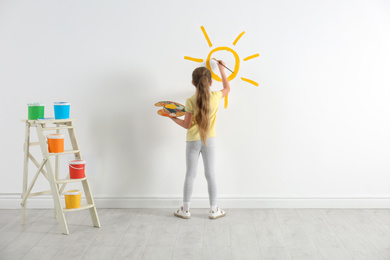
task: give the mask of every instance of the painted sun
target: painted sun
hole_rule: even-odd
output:
[[[235,60],[235,64],[233,72],[227,77],[229,81],[233,80],[237,75],[239,71],[240,65],[240,60],[239,56],[236,51],[229,47],[224,46],[220,46],[212,49],[209,53],[206,59],[206,66],[211,72],[213,79],[220,82],[222,81],[220,77],[216,74],[213,71],[210,64],[210,60],[214,57],[211,57],[217,52],[221,51],[225,51],[229,52],[233,54]],[[201,25],[201,29],[210,48],[214,46],[213,45],[204,27]],[[201,58],[197,58],[186,56],[184,56],[184,59],[200,63],[205,60]],[[247,78],[241,77],[242,81],[249,83],[255,86],[259,86],[259,84],[253,80]],[[236,38],[233,43],[233,46],[237,46],[236,45],[243,35],[244,35],[245,31],[242,31]],[[243,59],[244,63],[245,62],[260,56],[257,53],[244,58]],[[225,108],[227,108],[228,102],[228,95],[225,98]]]

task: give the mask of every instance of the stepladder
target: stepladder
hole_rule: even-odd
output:
[[[88,180],[86,172],[84,178],[76,179],[71,179],[68,172],[66,175],[60,173],[60,157],[64,155],[74,155],[74,159],[78,160],[82,160],[81,154],[75,132],[74,125],[75,119],[40,119],[36,120],[22,120],[25,124],[24,161],[23,175],[22,200],[21,204],[22,208],[22,225],[26,224],[26,211],[28,198],[43,195],[51,194],[54,204],[54,217],[58,219],[62,233],[68,235],[69,231],[64,213],[82,210],[89,210],[93,226],[100,227],[100,223]],[[67,184],[81,182],[86,203],[77,208],[64,209],[61,199]],[[53,153],[49,152],[46,134],[54,132],[61,135],[64,131],[66,135],[64,142],[70,141],[70,147],[72,148],[59,153]],[[49,183],[50,189],[44,191],[32,192],[38,178],[41,174]],[[31,146],[40,146],[42,161],[37,160],[32,151]],[[37,169],[29,182],[29,162],[33,163]],[[35,127],[38,140],[37,142],[31,142],[32,131]]]

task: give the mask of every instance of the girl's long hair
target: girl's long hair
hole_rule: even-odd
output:
[[[211,72],[205,67],[200,67],[195,69],[192,74],[192,78],[193,82],[197,89],[196,94],[196,101],[197,113],[195,117],[195,120],[198,125],[199,133],[200,131],[201,140],[204,145],[207,145],[207,139],[209,131],[210,123],[210,92]]]

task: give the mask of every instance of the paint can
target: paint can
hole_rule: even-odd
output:
[[[68,102],[54,102],[54,109],[55,119],[69,119],[70,111],[70,103]]]
[[[47,135],[48,143],[48,147],[49,153],[60,153],[64,152],[64,135],[62,134],[49,134]]]
[[[39,118],[44,118],[44,104],[42,103],[29,103],[28,106],[28,120],[36,120]]]
[[[67,191],[64,193],[65,197],[65,201],[66,207],[67,209],[80,208],[81,204],[81,191],[79,190],[69,190],[71,191]]]
[[[69,174],[71,179],[77,179],[84,178],[85,176],[85,161],[83,160],[71,160],[73,161],[69,161]]]

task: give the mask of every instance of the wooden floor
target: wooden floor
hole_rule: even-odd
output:
[[[360,259],[390,259],[390,209],[226,209],[227,217],[209,221],[206,209],[191,209],[191,220],[180,219],[173,216],[173,209],[98,209],[102,227],[94,228],[87,211],[66,213],[70,235],[62,235],[57,220],[53,218],[53,210],[38,210],[28,209],[27,214],[27,223],[24,227],[20,225],[21,210],[0,210],[0,259],[12,260],[19,259],[148,259],[156,260],[161,259],[275,259],[329,259],[333,260]]]

